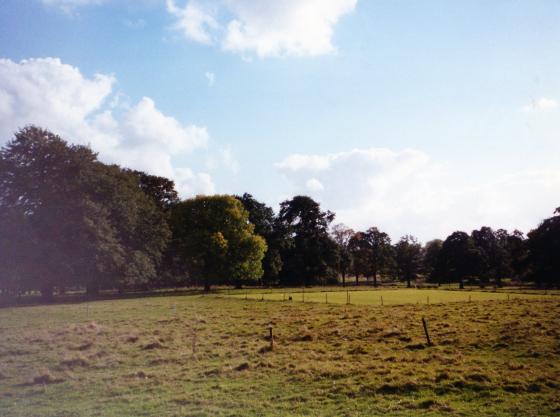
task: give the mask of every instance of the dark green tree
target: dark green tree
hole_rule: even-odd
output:
[[[481,269],[479,277],[480,286],[483,287],[488,283],[492,278],[497,286],[501,286],[501,280],[511,274],[511,263],[508,251],[508,235],[507,231],[501,229],[497,231],[493,231],[490,227],[482,227],[481,229],[472,231],[471,236],[475,245],[481,253]]]
[[[407,287],[411,288],[411,280],[416,279],[417,275],[421,270],[422,264],[422,247],[418,242],[416,238],[409,235],[401,237],[401,238],[394,248],[395,257],[395,261],[398,277],[407,282]]]
[[[532,272],[535,280],[539,286],[553,287],[558,287],[560,283],[560,207],[555,210],[554,215],[544,220],[539,226],[528,234],[528,245],[530,252],[530,259]]]
[[[144,172],[135,170],[126,170],[138,178],[140,188],[154,201],[154,203],[163,210],[168,210],[172,205],[177,203],[180,201],[173,181],[167,178],[148,174]]]
[[[424,245],[423,252],[422,268],[423,272],[428,278],[428,280],[433,281],[438,281],[432,276],[437,267],[439,254],[441,250],[443,243],[442,239],[434,239],[429,241]]]
[[[458,282],[461,289],[464,287],[464,279],[479,276],[482,266],[483,261],[481,253],[474,243],[473,239],[466,232],[456,231],[446,238],[439,253],[437,266],[433,273],[438,282]]]
[[[264,238],[254,233],[255,226],[249,222],[249,214],[238,199],[227,195],[201,196],[181,202],[173,206],[171,218],[173,237],[172,243],[178,255],[191,275],[201,278],[206,291],[210,290],[212,285],[223,284],[232,284],[238,286],[256,281],[261,278],[263,273],[262,260],[266,251],[266,244]]]
[[[280,205],[279,220],[280,224],[286,231],[291,242],[282,252],[282,258],[284,266],[280,278],[283,285],[306,285],[323,282],[328,279],[336,277],[336,266],[338,262],[336,245],[330,237],[328,232],[329,226],[336,216],[330,211],[322,211],[319,204],[309,197],[305,196],[297,196],[292,199],[285,201]]]
[[[369,243],[364,232],[356,232],[349,240],[348,248],[352,258],[352,271],[355,278],[356,287],[359,285],[359,276],[367,276],[369,270],[370,256],[370,250]]]
[[[515,278],[520,279],[524,278],[527,274],[527,272],[530,268],[531,264],[530,253],[528,242],[528,240],[521,231],[515,230],[507,236],[507,247],[511,263],[512,272]]]

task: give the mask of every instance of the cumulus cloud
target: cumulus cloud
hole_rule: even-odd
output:
[[[207,0],[203,3],[190,0],[182,7],[178,6],[174,0],[167,0],[167,9],[176,19],[175,27],[181,31],[187,39],[206,44],[219,43],[224,50],[242,54],[255,54],[260,57],[279,56],[312,56],[333,53],[336,49],[332,42],[334,27],[342,16],[352,12],[358,0],[261,0],[257,2],[250,0]]]
[[[184,8],[178,7],[174,0],[167,0],[167,11],[176,18],[175,28],[183,33],[185,37],[194,41],[205,44],[211,44],[214,42],[213,37],[213,32],[219,29],[219,25],[210,12],[205,10],[201,5],[193,1],[189,1]]]
[[[388,232],[394,239],[411,232],[423,240],[446,236],[455,230],[470,231],[483,225],[512,229],[517,228],[526,231],[536,226],[539,220],[550,214],[552,209],[558,205],[556,197],[560,191],[560,170],[523,171],[478,184],[457,174],[451,167],[433,160],[426,153],[411,149],[396,151],[384,148],[370,148],[323,155],[292,155],[275,165],[292,183],[292,193],[300,193],[309,195],[321,202],[325,208],[337,212],[337,221],[343,222],[356,229],[364,229],[375,225]]]
[[[0,59],[0,145],[11,139],[15,131],[29,124],[34,124],[48,129],[75,143],[90,145],[103,160],[175,179],[183,196],[195,193],[213,193],[215,188],[211,178],[206,174],[192,172],[189,168],[175,166],[173,158],[188,154],[207,145],[209,136],[206,128],[190,124],[183,124],[160,111],[152,99],[145,97],[133,106],[119,106],[118,101],[119,95],[112,92],[116,80],[112,75],[97,74],[90,78],[84,77],[77,68],[63,63],[56,58],[22,60],[19,64],[8,59]]]
[[[559,102],[554,99],[542,97],[543,98],[536,99],[532,101],[528,104],[522,107],[523,112],[541,112],[553,110],[559,108]]]

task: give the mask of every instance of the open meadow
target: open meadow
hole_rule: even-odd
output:
[[[557,415],[560,411],[560,298],[537,296],[479,300],[473,296],[471,302],[391,305],[389,295],[385,306],[328,303],[274,302],[213,294],[184,296],[167,296],[30,307],[0,309],[0,415],[5,416],[293,416],[450,415],[472,416]],[[426,317],[433,346],[427,346],[421,319]],[[393,290],[409,301],[413,290]],[[271,349],[269,325],[273,326],[274,342]]]
[[[367,290],[361,289],[355,290],[350,286],[348,290],[332,289],[323,290],[295,289],[276,289],[269,291],[248,291],[236,290],[225,294],[229,296],[249,300],[274,301],[284,301],[326,303],[366,305],[378,305],[429,304],[456,302],[485,301],[513,301],[517,299],[525,299],[532,300],[549,298],[548,292],[530,293],[507,291],[502,292],[492,291],[461,291],[426,289],[383,289]]]

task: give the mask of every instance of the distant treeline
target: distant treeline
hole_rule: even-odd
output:
[[[558,286],[560,278],[560,208],[525,237],[522,232],[483,227],[470,233],[456,231],[444,240],[434,240],[422,245],[412,236],[406,235],[393,245],[387,234],[375,227],[362,231],[354,231],[341,224],[333,225],[335,214],[321,209],[319,204],[308,196],[297,196],[281,203],[278,213],[246,193],[241,196],[202,196],[180,201],[172,180],[100,162],[91,148],[69,144],[53,133],[31,126],[18,131],[12,141],[0,149],[0,295],[12,296],[38,290],[48,299],[56,292],[85,289],[93,296],[103,289],[132,290],[201,285],[208,289],[213,285],[279,285],[346,284],[349,277],[364,277],[376,286],[380,277],[404,281],[409,285],[420,276],[433,283],[471,283],[500,286],[505,278],[533,282],[540,286]]]

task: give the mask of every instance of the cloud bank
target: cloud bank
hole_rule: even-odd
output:
[[[72,142],[89,145],[100,154],[102,160],[172,178],[176,181],[178,191],[184,196],[196,194],[212,194],[215,190],[211,177],[204,173],[196,173],[186,167],[174,167],[173,158],[191,153],[207,146],[209,136],[206,128],[190,124],[183,124],[175,119],[162,113],[151,98],[145,97],[132,106],[118,104],[118,96],[112,92],[117,79],[110,75],[97,74],[90,78],[84,77],[78,68],[63,63],[57,58],[23,60],[19,63],[6,59],[0,59],[0,144],[4,144],[12,138],[15,131],[29,124],[34,124],[48,129]]]
[[[410,232],[425,241],[437,237],[444,237],[456,230],[470,231],[483,225],[513,229],[518,228],[526,232],[535,227],[542,218],[550,216],[559,203],[557,197],[560,190],[560,170],[521,171],[517,173],[477,184],[470,178],[464,178],[451,167],[437,162],[421,151],[410,149],[396,151],[384,148],[370,148],[330,154],[316,155],[293,154],[276,164],[277,169],[286,176],[292,185],[292,192],[310,195],[320,201],[324,207],[337,213],[337,220],[357,229],[377,226],[386,231],[395,239]]]
[[[175,29],[179,30],[189,40],[208,45],[218,45],[224,50],[245,55],[254,54],[260,57],[283,56],[311,56],[327,54],[337,51],[332,41],[335,26],[341,17],[352,12],[358,0],[261,0],[257,2],[252,0],[211,0],[201,1],[189,0],[181,7],[176,0],[167,0],[167,10],[175,19]]]

